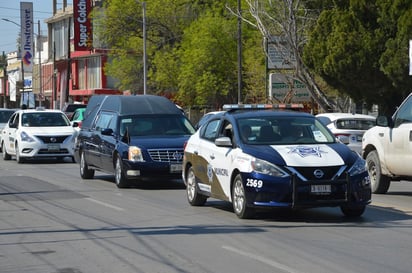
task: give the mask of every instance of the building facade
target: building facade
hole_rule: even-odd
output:
[[[95,0],[73,0],[73,6],[67,6],[67,0],[63,0],[62,9],[57,9],[57,0],[53,0],[53,16],[45,20],[47,27],[47,36],[40,36],[40,22],[36,38],[33,42],[35,46],[35,54],[33,70],[29,73],[22,71],[21,59],[18,52],[7,53],[7,65],[0,66],[0,78],[1,82],[0,91],[0,100],[7,108],[17,108],[25,104],[32,108],[36,106],[43,106],[47,108],[62,109],[65,103],[81,102],[86,103],[93,94],[123,94],[115,88],[115,81],[104,73],[104,64],[108,61],[106,50],[94,47],[91,21],[89,14],[95,6],[100,6],[101,1]],[[83,32],[86,26],[87,32]],[[26,87],[22,88],[23,82]]]

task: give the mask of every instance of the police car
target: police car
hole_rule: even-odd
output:
[[[182,175],[186,188],[188,202],[193,206],[203,206],[209,197],[231,202],[235,213],[240,218],[249,218],[253,216],[257,208],[289,208],[300,209],[318,207],[339,207],[345,216],[358,217],[364,213],[366,207],[371,201],[371,190],[369,178],[364,160],[345,145],[337,141],[335,137],[317,118],[310,114],[296,111],[278,111],[279,105],[224,105],[224,112],[214,115],[189,139],[185,146]]]

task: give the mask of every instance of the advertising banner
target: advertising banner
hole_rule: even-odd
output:
[[[20,2],[20,12],[21,40],[21,44],[20,51],[23,64],[23,68],[24,72],[32,72],[33,67],[34,51],[33,44],[34,46],[33,39],[33,2]]]
[[[90,0],[73,0],[74,36],[74,47],[75,51],[87,51],[92,49],[92,25],[89,16],[92,6]]]

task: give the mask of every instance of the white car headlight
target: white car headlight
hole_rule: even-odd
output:
[[[143,162],[144,160],[142,154],[142,152],[140,148],[136,146],[130,146],[128,150],[128,158],[130,161],[134,161]]]
[[[35,142],[35,141],[31,136],[26,133],[27,132],[22,131],[20,134],[21,141],[26,142]]]
[[[284,177],[288,175],[287,173],[280,168],[275,165],[264,160],[258,159],[259,158],[254,158],[251,162],[252,169],[256,172],[273,176],[282,177]]]
[[[358,158],[349,170],[349,174],[352,176],[360,174],[366,171],[367,171],[366,161],[364,160],[360,157],[358,157]]]

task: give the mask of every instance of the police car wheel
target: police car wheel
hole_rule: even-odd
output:
[[[342,206],[341,209],[342,213],[346,216],[349,217],[360,217],[364,212],[366,208],[366,206],[355,206],[357,207]]]
[[[187,181],[186,189],[187,197],[188,202],[193,206],[200,206],[204,205],[207,199],[207,197],[203,195],[198,192],[198,186],[194,172],[192,167],[191,166],[187,172],[186,182]]]
[[[233,183],[232,190],[232,200],[233,208],[235,213],[239,218],[244,219],[250,218],[252,217],[254,213],[254,209],[249,207],[247,207],[247,203],[245,191],[243,184],[243,182],[240,174],[238,174],[235,178]]]
[[[115,182],[117,187],[120,188],[124,188],[128,187],[128,183],[129,184],[126,177],[125,176],[123,171],[122,166],[121,158],[118,156],[116,157],[115,170]]]

